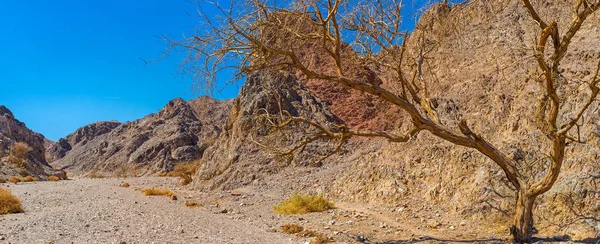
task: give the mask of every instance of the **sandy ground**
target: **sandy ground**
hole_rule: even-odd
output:
[[[132,187],[128,188],[118,187],[123,179],[79,179],[56,182],[44,182],[9,184],[1,184],[22,200],[26,213],[4,215],[0,215],[0,243],[298,243],[298,241],[280,233],[271,233],[242,221],[235,221],[222,214],[217,214],[201,208],[190,208],[185,206],[181,200],[174,201],[164,196],[145,196],[135,189],[134,185],[174,186],[176,180],[171,178],[133,178]]]

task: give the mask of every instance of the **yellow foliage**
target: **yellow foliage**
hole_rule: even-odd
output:
[[[196,162],[181,163],[177,164],[174,169],[174,170],[168,173],[167,175],[180,177],[181,181],[180,180],[180,185],[186,185],[192,182],[192,176],[196,171],[198,167],[199,163],[199,161],[194,161]]]
[[[163,189],[152,188],[148,189],[142,190],[145,196],[165,195],[169,196],[170,197],[174,195],[175,194],[171,191],[167,189]]]
[[[9,189],[0,188],[0,215],[11,213],[19,213],[24,211],[22,207],[21,201],[8,190]]]
[[[13,176],[9,178],[9,182],[13,183],[17,184],[15,183],[21,182],[21,179],[19,177]]]
[[[311,196],[309,195],[300,195],[294,192],[294,195],[287,200],[274,207],[274,212],[281,214],[302,214],[310,212],[321,212],[326,210],[335,208],[334,203],[330,202],[325,199],[320,195]]]
[[[27,155],[32,149],[25,143],[21,142],[17,142],[10,147],[9,159],[8,159],[10,163],[18,166],[21,167],[25,166]]]
[[[27,175],[29,176],[27,176],[21,180],[24,182],[31,182],[36,181],[34,177]]]

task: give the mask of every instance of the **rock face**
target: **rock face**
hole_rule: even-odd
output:
[[[88,125],[79,129],[74,133],[60,140],[54,145],[48,149],[57,160],[53,161],[51,165],[76,174],[84,174],[92,170],[110,174],[123,165],[136,169],[139,173],[146,174],[172,169],[174,163],[199,159],[204,151],[221,131],[221,127],[230,109],[230,101],[218,101],[211,98],[201,97],[196,100],[187,102],[181,99],[172,100],[156,114],[151,114],[137,121],[124,123],[112,122],[101,122]]]
[[[78,129],[73,133],[48,146],[46,152],[52,162],[53,161],[62,158],[71,150],[73,145],[76,145],[80,143],[84,145],[89,141],[101,135],[109,132],[113,129],[117,127],[122,123],[114,121],[110,121],[108,122],[98,122],[87,125]]]
[[[429,63],[423,70],[427,77],[430,96],[441,120],[448,127],[458,129],[459,119],[466,118],[473,130],[518,162],[523,172],[538,170],[537,180],[544,173],[538,169],[545,166],[537,160],[548,154],[548,143],[530,115],[534,114],[540,89],[534,79],[539,73],[532,51],[540,30],[518,1],[501,0],[497,1],[469,1],[463,4],[436,4],[422,16],[407,45],[406,73],[412,74],[421,49],[428,50],[427,59]],[[445,142],[423,131],[418,136],[403,144],[382,142],[374,140],[368,143],[381,146],[372,153],[356,158],[335,158],[328,161],[331,165],[360,163],[319,179],[332,179],[324,191],[340,200],[418,207],[435,204],[448,214],[456,214],[493,226],[495,222],[510,223],[514,209],[514,194],[499,167],[478,152]],[[598,192],[600,149],[600,117],[598,104],[594,102],[585,115],[585,123],[581,128],[581,135],[586,144],[570,143],[562,173],[553,189],[538,198],[535,214],[536,226],[542,235],[567,234],[578,239],[592,238],[599,232],[600,196]],[[251,115],[264,106],[268,106],[258,94],[266,94],[255,83],[288,84],[277,89],[298,89],[303,90],[302,86],[286,83],[286,79],[257,75],[249,78],[234,106],[229,122],[215,145],[209,148],[196,175],[195,186],[226,189],[242,186],[278,171],[277,162],[250,141],[250,131],[260,130],[261,125],[253,122]],[[351,127],[375,129],[394,128],[387,123],[391,120],[401,125],[410,124],[401,116],[386,116],[386,112],[398,113],[383,102],[369,100],[370,97],[323,81],[306,81],[295,74],[311,92],[305,97],[316,97],[312,101],[323,101],[328,105],[319,105],[325,114],[329,106],[333,114],[329,119],[339,118]],[[559,88],[559,94],[574,94],[560,112],[565,115],[558,120],[564,122],[583,106],[588,95],[586,81],[591,79],[600,56],[600,49],[596,42],[600,39],[599,15],[589,18],[576,36],[562,63],[565,85]],[[564,28],[571,20],[571,1],[552,1],[541,3],[545,19],[555,20]],[[366,82],[389,87],[400,87],[384,73],[365,70]],[[306,50],[300,54],[301,58],[326,70],[332,68],[319,55]],[[310,108],[299,101],[293,109],[300,111]],[[292,96],[282,100],[300,101]],[[357,149],[357,145],[349,145],[348,150]],[[282,45],[289,45],[287,41],[281,41]],[[572,223],[563,226],[555,223]]]
[[[0,177],[15,176],[27,174],[40,178],[45,178],[50,175],[55,175],[60,177],[64,177],[65,173],[61,171],[52,169],[46,160],[44,145],[45,140],[44,136],[38,133],[34,132],[27,128],[25,124],[16,119],[10,110],[4,106],[0,105]],[[8,162],[10,147],[19,142],[27,144],[31,149],[28,153],[23,167],[13,165]],[[22,172],[23,168],[28,172]]]
[[[270,174],[276,173],[279,169],[291,165],[307,165],[311,163],[310,159],[322,152],[316,145],[310,146],[290,161],[283,158],[275,157],[272,150],[264,148],[260,144],[277,148],[282,148],[287,144],[283,136],[270,134],[270,128],[260,121],[259,116],[263,111],[267,111],[271,114],[277,114],[279,110],[276,93],[280,97],[281,109],[287,111],[293,116],[299,116],[321,123],[342,122],[332,114],[327,106],[316,97],[306,88],[301,85],[296,77],[286,72],[260,72],[250,76],[242,88],[238,97],[233,102],[233,106],[229,119],[215,143],[207,149],[195,176],[195,186],[200,187],[207,187],[211,189],[231,189],[259,181]],[[300,131],[288,131],[288,133],[297,135],[290,139],[296,141],[303,139]]]
[[[536,126],[533,118],[540,89],[534,78],[539,72],[533,56],[534,42],[540,31],[519,1],[470,1],[470,3],[453,5],[437,4],[423,14],[408,44],[408,64],[418,57],[421,39],[426,50],[431,50],[428,55],[429,64],[423,72],[437,77],[429,80],[430,93],[440,117],[445,125],[458,131],[457,125],[460,118],[466,119],[473,130],[516,160],[524,174],[532,174],[539,180],[543,175],[543,159],[549,152],[548,142]],[[509,224],[514,210],[514,191],[510,189],[500,168],[480,153],[442,141],[428,133],[422,133],[416,138],[404,144],[384,144],[378,156],[371,156],[369,165],[361,169],[377,173],[383,169],[397,172],[394,184],[409,191],[386,190],[390,184],[388,176],[373,183],[373,178],[357,177],[357,167],[342,172],[330,190],[334,195],[346,200],[417,205],[421,202],[441,204],[448,213],[456,213],[486,223],[485,220],[496,219]],[[600,152],[598,103],[593,103],[584,116],[585,122],[580,131],[585,144],[572,143],[568,146],[560,177],[552,189],[537,199],[535,214],[536,226],[542,235],[566,234],[578,239],[594,237],[600,230],[597,221],[588,221],[600,218],[600,197],[597,186],[600,173],[598,163]],[[575,116],[576,111],[583,106],[589,93],[585,81],[590,81],[600,57],[600,47],[594,43],[600,39],[599,15],[589,18],[574,39],[562,62],[564,85],[559,88],[559,94],[569,97],[565,106],[560,109],[562,123]],[[561,28],[566,28],[571,20],[571,1],[545,1],[539,7],[544,9],[544,19],[556,20]],[[574,223],[562,226],[555,223]],[[377,184],[382,186],[372,189]]]

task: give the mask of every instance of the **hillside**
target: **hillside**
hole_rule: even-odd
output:
[[[187,102],[181,99],[172,100],[156,114],[152,114],[138,120],[121,124],[117,122],[98,122],[83,127],[59,141],[48,149],[50,155],[56,159],[51,163],[55,168],[59,168],[75,174],[85,174],[93,170],[110,175],[120,167],[126,167],[140,174],[148,174],[160,171],[168,171],[172,169],[174,163],[199,159],[207,147],[213,143],[215,137],[220,133],[225,117],[229,110],[230,101],[218,101],[204,96],[195,100]]]
[[[32,131],[22,122],[16,119],[10,110],[4,106],[0,104],[0,178],[6,179],[10,176],[24,176],[29,175],[44,179],[51,175],[55,175],[61,177],[66,177],[63,171],[53,169],[46,160],[44,147],[45,139],[43,135]],[[15,165],[9,162],[10,149],[17,143],[25,143],[31,149],[27,153],[24,159],[23,165]]]

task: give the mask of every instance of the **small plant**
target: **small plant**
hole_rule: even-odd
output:
[[[9,182],[13,183],[17,184],[15,183],[21,182],[21,178],[14,176],[13,176],[9,178]]]
[[[89,172],[88,177],[94,179],[101,178],[105,178],[105,176],[100,173],[95,169],[94,169]]]
[[[48,177],[48,181],[58,181],[61,179],[58,177],[53,175]]]
[[[320,233],[316,235],[316,237],[308,244],[323,244],[328,243],[330,242],[330,238],[327,237]]]
[[[17,171],[17,173],[23,177],[28,176],[29,174],[28,170],[24,168],[19,168],[15,171]]]
[[[24,167],[27,160],[27,155],[32,149],[25,143],[21,142],[17,142],[10,147],[9,157],[8,162],[19,167]]]
[[[200,204],[196,202],[192,201],[188,201],[190,202],[185,202],[185,205],[188,207],[192,208],[196,207],[200,207]]]
[[[128,182],[127,182],[125,182],[119,186],[124,187],[126,188],[131,186],[130,185]]]
[[[166,172],[160,172],[156,175],[159,177],[166,177],[168,173]]]
[[[115,176],[119,178],[136,177],[137,177],[138,173],[136,168],[133,166],[125,164],[121,164],[115,171]]]
[[[22,207],[21,201],[8,190],[9,189],[0,188],[0,215],[11,213],[20,213],[24,211]]]
[[[194,161],[196,162],[180,163],[175,166],[174,170],[168,173],[167,175],[173,176],[180,177],[180,185],[184,186],[192,182],[192,176],[196,171],[199,165],[199,161]]]
[[[145,196],[153,196],[162,195],[166,195],[170,197],[176,194],[173,193],[173,192],[167,189],[163,189],[152,188],[148,189],[142,190],[142,194],[143,192]]]
[[[6,183],[6,179],[2,178],[0,178],[0,183]]]
[[[274,207],[274,211],[279,214],[302,214],[310,212],[321,212],[326,210],[335,208],[334,203],[330,202],[323,198],[323,196],[319,195],[312,196],[308,195],[301,195],[294,193],[292,197],[285,201]]]
[[[297,236],[302,237],[315,237],[322,234],[318,233],[315,231],[305,229],[301,232],[296,234]]]
[[[22,179],[22,182],[31,182],[36,181],[36,178],[33,177],[29,175],[25,177]]]
[[[303,227],[297,224],[285,224],[281,226],[280,227],[281,233],[290,234],[296,234],[300,233],[305,230],[304,229]]]

